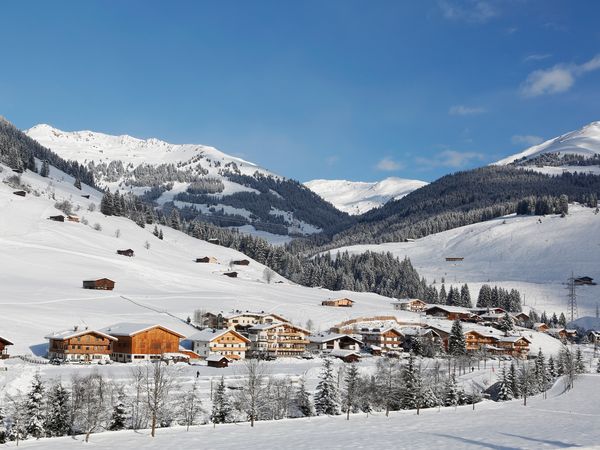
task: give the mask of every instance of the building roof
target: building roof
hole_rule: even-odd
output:
[[[233,360],[223,355],[215,354],[210,354],[206,359],[206,361],[217,362],[221,361],[224,359],[230,362]]]
[[[398,299],[391,303],[396,304],[409,304],[415,302],[420,302],[426,304],[423,300],[414,298],[415,299],[410,299],[407,298],[403,299]]]
[[[7,339],[3,338],[4,337],[0,336],[0,342],[2,342],[6,345],[15,345],[12,342]]]
[[[433,309],[439,309],[448,312],[457,313],[461,313],[474,314],[468,308],[453,306],[445,305],[441,305],[435,304],[426,309],[426,311],[429,311]]]
[[[45,339],[62,340],[66,340],[88,334],[97,334],[116,342],[117,338],[116,338],[104,332],[92,329],[75,327],[70,329],[59,331],[45,336]]]
[[[309,336],[309,341],[313,343],[324,343],[339,339],[346,338],[351,339],[360,344],[362,344],[362,341],[350,335],[345,334],[331,333],[319,333],[321,334]]]
[[[225,314],[221,312],[222,317],[225,319],[231,319],[242,316],[251,316],[259,318],[270,316],[274,317],[280,320],[280,322],[287,322],[287,320],[282,316],[275,313],[270,313],[262,311],[261,312],[243,311],[231,311]]]
[[[250,340],[244,336],[233,329],[218,329],[208,328],[203,330],[199,331],[188,337],[188,340],[202,342],[210,342],[230,332],[234,334],[241,339],[247,342],[250,342]]]
[[[310,331],[298,326],[292,324],[288,322],[272,322],[274,323],[257,324],[248,329],[258,331],[265,330],[279,326],[285,325],[304,332],[305,333],[310,335]]]
[[[133,336],[145,331],[152,329],[157,327],[176,335],[181,338],[185,338],[185,336],[175,331],[164,326],[158,324],[130,323],[117,323],[99,330],[112,336]]]
[[[354,355],[358,357],[361,357],[360,353],[356,351],[352,350],[340,349],[334,349],[336,350],[331,350],[328,354],[328,355],[340,358],[344,358],[349,356]]]
[[[387,326],[389,327],[384,327],[378,328],[378,327],[366,329],[362,329],[358,332],[361,334],[381,334],[390,331],[394,331],[399,334],[403,335],[402,331],[399,329],[393,326]]]
[[[523,336],[501,336],[497,339],[501,342],[516,342],[520,340],[524,340],[528,342],[529,343],[531,343],[531,341],[525,337]]]

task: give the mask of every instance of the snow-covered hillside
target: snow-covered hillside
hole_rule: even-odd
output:
[[[525,312],[530,306],[540,310],[567,312],[567,280],[573,271],[575,276],[589,276],[600,280],[600,214],[595,214],[594,209],[571,205],[569,215],[564,218],[557,216],[511,216],[454,229],[410,242],[351,246],[338,250],[358,254],[367,250],[383,252],[389,251],[401,258],[408,256],[418,271],[430,281],[437,281],[438,287],[444,277],[447,286],[451,284],[470,283],[472,295],[476,296],[480,286],[484,283],[498,284],[507,288],[518,288],[525,296]],[[582,286],[577,288],[577,297],[580,315],[593,315],[600,295],[600,286]],[[447,262],[446,257],[465,258],[459,262]]]
[[[311,234],[320,231],[324,225],[334,223],[342,215],[319,197],[300,184],[277,175],[250,162],[226,154],[212,147],[192,144],[177,145],[168,143],[155,138],[143,140],[126,135],[116,136],[90,131],[65,132],[42,123],[26,130],[26,134],[65,159],[78,161],[91,171],[98,185],[113,190],[128,191],[137,195],[147,194],[145,199],[163,207],[167,203],[185,209],[182,214],[189,219],[197,217],[214,217],[218,224],[225,226],[247,226],[246,233],[256,229],[278,234]],[[321,221],[309,217],[309,210],[319,210]]]
[[[428,183],[422,181],[405,179],[394,177],[390,177],[378,182],[357,182],[342,180],[330,180],[318,179],[306,182],[305,185],[340,210],[353,215],[358,215],[370,210],[381,206],[391,200],[401,198],[413,191],[427,184]]]
[[[394,312],[390,303],[391,299],[368,293],[332,292],[323,289],[298,286],[278,277],[269,285],[263,281],[264,267],[253,260],[248,267],[236,266],[240,278],[232,279],[223,275],[232,259],[242,259],[246,256],[233,250],[201,241],[164,226],[164,241],[152,235],[152,226],[141,228],[131,221],[121,217],[105,216],[97,210],[102,194],[84,185],[82,192],[75,188],[71,177],[52,169],[48,179],[28,171],[22,175],[22,182],[31,186],[32,193],[24,197],[13,195],[14,188],[0,181],[0,245],[2,249],[0,260],[0,335],[15,343],[11,354],[45,354],[47,344],[44,338],[49,332],[68,328],[83,322],[94,328],[104,327],[117,322],[160,322],[187,335],[195,331],[182,322],[196,310],[202,308],[210,311],[251,310],[278,312],[303,327],[310,318],[316,329],[326,329],[338,322],[358,316],[386,314],[394,314],[406,321],[416,321],[420,318],[414,313]],[[61,213],[54,207],[56,201],[69,200],[83,223],[50,221],[47,217]],[[82,290],[82,280],[107,277],[116,281],[115,291]],[[320,301],[338,296],[349,296],[357,302],[352,309],[322,307]],[[193,261],[202,256],[215,256],[219,264],[198,264]],[[117,255],[115,250],[128,248],[135,250],[135,256],[131,258]],[[15,174],[4,165],[0,178],[3,182]],[[81,195],[91,195],[88,200]]]
[[[521,152],[500,160],[495,163],[497,165],[505,165],[519,161],[532,159],[544,154],[577,155],[588,158],[600,153],[600,120],[589,124],[578,130],[570,132],[531,147]]]

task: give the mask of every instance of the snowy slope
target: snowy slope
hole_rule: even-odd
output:
[[[282,279],[283,283],[266,284],[262,278],[264,266],[252,261],[248,267],[236,267],[240,278],[234,279],[223,276],[231,260],[246,257],[239,252],[192,238],[180,232],[164,227],[164,241],[152,236],[152,227],[141,228],[125,218],[103,216],[97,209],[101,194],[84,185],[82,192],[73,187],[73,178],[53,169],[49,179],[27,171],[21,179],[40,195],[15,196],[7,183],[0,182],[0,287],[0,335],[16,343],[11,349],[11,354],[45,354],[46,344],[44,338],[49,332],[68,328],[83,321],[91,327],[97,328],[123,321],[146,322],[161,322],[186,334],[193,330],[182,322],[198,308],[214,311],[238,309],[279,312],[303,327],[310,318],[316,329],[326,329],[338,322],[357,316],[385,314],[394,314],[408,321],[420,319],[416,314],[393,311],[389,299],[370,293],[331,292],[326,290],[293,285]],[[49,221],[46,217],[60,213],[54,207],[55,201],[67,199],[73,203],[77,214],[90,224]],[[82,280],[107,277],[116,281],[115,291],[82,290]],[[349,296],[357,302],[352,309],[323,308],[320,301],[337,296]],[[207,255],[217,257],[219,264],[195,264],[194,259]],[[116,249],[133,248],[136,257],[128,258],[116,254]],[[4,165],[0,180],[13,176],[13,172]],[[94,212],[87,210],[92,203],[97,206]],[[92,227],[98,223],[102,229],[98,232]],[[82,193],[91,195],[89,200],[81,197]],[[151,244],[148,250],[144,247],[146,241]],[[114,235],[120,229],[120,238]]]
[[[351,246],[337,250],[358,254],[367,250],[385,252],[389,251],[401,258],[408,256],[418,271],[430,281],[437,280],[438,286],[444,277],[447,285],[469,282],[472,296],[476,296],[481,284],[490,283],[518,289],[525,295],[526,304],[525,311],[532,307],[542,310],[561,312],[567,310],[566,283],[572,272],[577,276],[587,275],[600,280],[600,215],[596,215],[592,209],[571,205],[569,215],[563,219],[557,216],[536,217],[532,216],[512,216],[458,228],[410,242]],[[593,315],[600,295],[600,286],[581,286],[576,289],[580,315]],[[446,262],[445,257],[464,257],[463,262]]]
[[[531,159],[543,154],[551,153],[580,155],[586,157],[590,157],[600,153],[600,120],[589,124],[578,130],[571,132],[565,134],[531,147],[521,152],[498,161],[494,164],[499,165],[506,165],[522,159]]]
[[[393,199],[398,199],[427,184],[428,183],[422,181],[405,179],[394,177],[390,177],[378,182],[357,182],[342,180],[330,180],[318,179],[306,182],[305,185],[340,210],[353,215],[358,215],[375,208],[379,207]]]

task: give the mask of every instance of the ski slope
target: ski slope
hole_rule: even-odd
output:
[[[444,278],[447,286],[468,283],[471,288],[471,295],[476,298],[480,286],[486,282],[509,288],[517,288],[525,297],[525,312],[532,306],[538,310],[567,314],[567,281],[572,272],[575,276],[589,276],[600,281],[600,214],[596,215],[593,209],[570,204],[568,217],[562,218],[558,216],[510,216],[450,230],[410,242],[350,246],[338,249],[333,252],[346,251],[354,254],[366,251],[389,252],[400,258],[409,257],[416,269],[431,282],[435,280],[438,286]],[[581,286],[576,289],[579,315],[594,315],[596,304],[600,299],[600,286]],[[445,257],[460,257],[465,259],[459,262],[447,262]]]
[[[319,179],[306,182],[305,185],[324,199],[332,204],[338,209],[352,215],[357,215],[362,214],[370,210],[381,206],[391,200],[401,198],[413,191],[427,184],[428,183],[422,181],[405,179],[394,177],[390,177],[378,182],[357,182],[342,180],[327,180]]]
[[[248,257],[236,251],[196,239],[164,226],[164,241],[152,235],[153,225],[142,229],[126,218],[107,217],[98,212],[100,193],[84,185],[82,192],[75,188],[71,177],[52,168],[49,179],[30,172],[22,174],[22,181],[38,193],[17,197],[6,183],[0,182],[0,244],[0,335],[15,343],[9,353],[45,355],[47,346],[44,336],[49,333],[84,323],[93,328],[104,327],[117,322],[159,322],[189,336],[195,330],[183,322],[198,308],[211,311],[250,310],[277,312],[303,327],[310,318],[316,330],[327,329],[334,324],[354,317],[384,314],[395,315],[407,321],[419,321],[418,315],[404,312],[394,312],[388,298],[369,293],[331,292],[324,289],[296,286],[277,276],[271,285],[262,280],[265,267],[252,260],[249,266],[234,266],[240,277],[234,279],[224,276],[223,272],[230,270],[229,261]],[[68,198],[74,205],[75,213],[90,224],[51,221],[46,218],[60,213],[54,206],[55,202]],[[82,290],[82,280],[103,277],[117,281],[114,291]],[[321,307],[321,301],[339,296],[348,296],[357,301],[352,309]],[[196,264],[195,258],[213,255],[219,264]],[[116,250],[128,248],[135,250],[135,256],[130,258],[115,254]],[[1,182],[14,174],[7,166],[2,166]],[[92,212],[87,209],[92,202],[97,208]],[[94,224],[101,225],[101,232],[93,228]],[[81,198],[82,194],[90,195],[90,199]],[[151,248],[144,248],[147,241]]]
[[[422,410],[418,416],[414,411],[391,412],[388,418],[382,412],[371,415],[355,414],[347,421],[344,416],[257,422],[252,429],[248,423],[196,426],[186,432],[184,427],[158,429],[156,437],[151,439],[148,430],[99,433],[91,436],[90,445],[97,449],[130,448],[166,449],[231,448],[312,450],[316,448],[338,449],[365,448],[458,449],[485,449],[596,448],[600,440],[600,375],[584,375],[576,380],[574,389],[564,392],[564,383],[560,379],[544,400],[540,395],[529,399],[526,407],[518,400],[502,403],[486,402],[476,405],[474,412],[470,406]],[[82,437],[22,441],[23,448],[37,448],[52,449],[77,448],[82,445]]]

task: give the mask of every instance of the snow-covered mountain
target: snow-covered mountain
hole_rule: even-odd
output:
[[[570,132],[531,147],[521,152],[498,161],[494,164],[499,165],[517,164],[522,165],[533,165],[540,169],[544,167],[558,167],[567,169],[571,166],[580,166],[579,171],[587,171],[591,170],[595,173],[599,171],[590,168],[598,166],[598,161],[595,161],[600,153],[600,120],[589,124],[578,130]],[[590,163],[591,158],[594,164]]]
[[[413,191],[427,184],[428,183],[422,181],[405,179],[394,177],[390,177],[378,182],[357,182],[342,180],[330,180],[318,179],[306,182],[303,184],[340,210],[352,215],[358,215],[370,210],[381,206],[391,200],[401,198]]]
[[[78,161],[93,172],[97,185],[113,190],[129,191],[161,206],[178,206],[186,218],[198,217],[211,220],[222,226],[245,226],[245,230],[257,230],[279,234],[312,234],[345,219],[341,213],[299,183],[273,173],[253,163],[226,154],[212,147],[192,144],[181,145],[168,143],[154,138],[143,140],[126,135],[116,136],[90,131],[79,131],[67,132],[42,124],[26,130],[26,134],[65,159]]]

